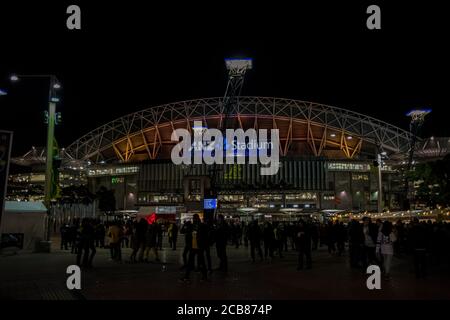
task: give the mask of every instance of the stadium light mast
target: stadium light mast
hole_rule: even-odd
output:
[[[61,85],[56,76],[54,75],[45,75],[41,74],[35,75],[30,75],[13,75],[9,78],[12,82],[16,82],[23,78],[43,78],[49,80],[48,107],[47,133],[46,156],[46,169],[45,174],[44,197],[44,203],[48,210],[50,210],[52,182],[53,160],[54,138],[54,133],[56,121],[56,103],[60,101],[56,94],[56,90],[61,89]],[[50,241],[50,226],[48,223],[47,240]]]
[[[404,185],[405,198],[404,209],[409,209],[410,207],[409,199],[410,199],[409,185],[408,174],[412,169],[413,161],[414,154],[417,141],[417,137],[424,122],[425,118],[431,111],[431,109],[420,109],[416,110],[412,110],[405,115],[411,118],[410,123],[410,135],[408,159],[407,163],[407,167],[405,171],[405,187]]]
[[[228,71],[228,80],[226,90],[222,102],[221,114],[224,115],[223,120],[219,122],[218,130],[219,129],[223,135],[227,128],[228,120],[230,115],[237,106],[239,102],[239,97],[243,87],[245,75],[247,71],[252,69],[253,65],[253,60],[249,58],[229,58],[225,60],[225,64]],[[218,179],[218,171],[216,163],[214,163],[211,174],[210,187],[210,196],[217,197],[218,190],[217,189],[216,182]],[[215,209],[213,214],[215,214],[217,209]]]
[[[248,58],[244,59],[225,59],[226,67],[228,71],[228,81],[225,93],[223,99],[222,108],[222,112],[225,116],[224,120],[218,129],[222,131],[227,129],[226,127],[229,116],[239,101],[239,97],[241,93],[244,82],[244,78],[247,71],[248,70],[252,69],[253,64],[251,59]]]

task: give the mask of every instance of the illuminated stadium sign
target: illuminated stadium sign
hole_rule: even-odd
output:
[[[333,171],[370,171],[370,165],[368,164],[355,163],[337,162],[329,162],[328,165],[328,170]]]
[[[213,199],[204,199],[204,209],[216,209],[217,207],[217,199],[215,198]]]
[[[137,173],[139,171],[139,167],[137,166],[122,166],[118,167],[100,168],[93,169],[89,169],[88,172],[88,176],[92,177],[99,176],[120,175],[124,175]]]
[[[356,171],[367,172],[371,170],[371,165],[369,164],[360,163],[340,162],[329,162],[328,165],[328,170],[333,171]],[[393,171],[392,167],[388,165],[383,165],[381,169],[383,170],[381,171]]]
[[[245,164],[247,160],[249,164],[262,164],[260,171],[260,175],[276,175],[279,169],[279,151],[280,141],[278,129],[248,129],[245,131],[242,129],[226,129],[226,141],[234,141],[228,145],[232,148],[226,149],[224,154],[224,139],[221,131],[217,129],[205,129],[200,121],[194,121],[194,149],[192,146],[191,134],[189,130],[182,128],[175,129],[171,135],[171,141],[179,142],[172,148],[171,155],[172,162],[177,165],[182,165],[200,164],[204,163],[209,165],[214,164]],[[246,153],[247,148],[249,152],[247,157]],[[268,135],[270,131],[270,142]]]

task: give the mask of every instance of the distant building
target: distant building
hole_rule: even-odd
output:
[[[7,200],[35,201],[44,199],[45,169],[46,153],[44,148],[38,148],[32,147],[32,149],[20,157],[15,157],[11,159],[10,175],[8,181]],[[82,167],[79,161],[75,161],[66,153],[64,149],[60,150],[60,158],[61,162],[59,168],[59,186],[63,188],[71,186],[87,185],[86,168]]]

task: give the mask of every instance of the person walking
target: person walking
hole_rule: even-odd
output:
[[[248,236],[250,244],[250,247],[252,262],[255,262],[255,250],[257,251],[261,261],[263,260],[263,256],[261,246],[261,231],[259,227],[258,222],[257,220],[253,220],[249,226],[248,231]]]
[[[87,218],[83,218],[80,233],[80,238],[76,262],[78,266],[84,266],[82,267],[92,268],[93,264],[93,259],[96,253],[95,242],[95,232],[94,227],[91,220]],[[82,264],[81,263],[81,257],[84,252]]]
[[[376,264],[376,265],[380,264],[376,257],[375,253],[378,234],[381,229],[380,225],[373,224],[369,217],[365,217],[362,219],[363,223],[363,227],[364,243],[362,257],[362,266],[364,270],[370,265]]]
[[[167,233],[169,245],[170,248],[174,247],[173,246],[172,241],[173,243],[172,238],[172,232],[173,224],[171,224],[168,226]]]
[[[427,275],[427,252],[429,248],[429,240],[427,230],[425,225],[421,224],[417,218],[414,218],[411,229],[408,236],[408,242],[413,252],[413,259],[416,278],[425,278]]]
[[[352,268],[357,268],[361,267],[360,262],[361,262],[362,252],[364,244],[364,240],[365,240],[363,232],[359,222],[353,218],[349,224],[348,233],[349,246],[350,266]]]
[[[144,258],[144,262],[149,262],[149,259],[150,251],[153,251],[155,257],[155,261],[157,262],[159,261],[158,250],[158,232],[161,230],[156,222],[155,223],[148,225],[145,237],[145,245]]]
[[[139,242],[137,238],[137,223],[136,221],[131,225],[130,230],[130,247],[132,248],[132,252],[130,256],[130,261],[131,263],[135,263],[137,261],[136,259],[139,248]]]
[[[243,223],[242,231],[244,240],[244,245],[247,249],[248,247],[248,230],[249,226],[248,223],[244,222]]]
[[[319,228],[317,224],[316,223],[312,223],[310,227],[311,229],[312,247],[313,252],[314,251],[318,249],[319,239]]]
[[[304,258],[306,258],[306,269],[312,269],[311,246],[311,233],[309,228],[307,224],[302,220],[299,221],[297,232],[297,238],[298,246],[297,244],[298,252],[298,263],[297,270],[303,270],[304,266]]]
[[[219,214],[216,228],[215,233],[215,238],[217,255],[220,261],[219,266],[217,270],[227,272],[228,268],[228,263],[226,249],[227,241],[229,234],[228,224],[226,222],[223,215]]]
[[[207,268],[208,272],[212,274],[212,267],[211,250],[211,246],[214,244],[215,238],[214,232],[215,233],[213,221],[212,220],[208,220],[205,224],[204,222],[205,228],[205,232],[206,230],[207,235],[205,239],[205,243],[204,252],[206,260]]]
[[[342,256],[345,250],[346,232],[345,226],[344,226],[342,222],[337,221],[336,224],[336,240],[337,246],[338,256]]]
[[[192,244],[192,225],[191,221],[186,221],[183,225],[180,231],[180,233],[185,235],[185,245],[183,251],[182,258],[183,256],[183,265],[180,269],[186,269],[188,264],[188,260],[189,254],[191,250]]]
[[[145,247],[145,242],[148,226],[148,221],[144,218],[140,218],[139,222],[137,223],[136,232],[136,238],[138,246],[139,253],[138,256],[138,262],[143,262]]]
[[[162,223],[158,222],[156,222],[154,223],[156,228],[157,234],[157,247],[160,249],[158,250],[162,250],[163,240],[163,236],[165,231],[165,227]]]
[[[105,242],[105,236],[106,232],[104,224],[99,221],[96,221],[95,230],[95,235],[96,247],[104,248]]]
[[[193,217],[191,236],[190,235],[191,241],[188,263],[186,270],[185,276],[180,280],[185,281],[189,281],[190,274],[195,267],[195,259],[197,256],[198,267],[202,275],[202,279],[203,281],[207,280],[207,272],[205,262],[204,252],[205,248],[208,243],[207,236],[208,238],[208,233],[206,225],[202,223],[198,214],[194,214]]]
[[[132,231],[132,227],[129,222],[124,225],[123,231],[122,246],[122,248],[129,248],[130,246],[130,239]]]
[[[70,231],[70,230],[69,226],[64,224],[60,228],[61,242],[60,249],[63,250],[68,250],[68,246],[70,235],[69,237]]]
[[[270,258],[271,261],[273,257],[274,234],[274,230],[272,224],[266,220],[263,232],[264,252],[264,256],[266,260]]]
[[[176,248],[178,235],[178,227],[176,223],[172,223],[172,250],[174,250],[175,252]]]
[[[277,223],[274,228],[274,246],[277,251],[280,258],[283,258],[282,252],[283,248],[283,241],[282,239],[283,235],[283,230],[281,226],[281,224]]]
[[[328,248],[328,253],[334,255],[336,252],[336,245],[335,247],[336,241],[336,231],[335,226],[334,226],[332,221],[329,221],[326,228],[326,240]]]
[[[376,250],[377,254],[381,255],[382,257],[384,274],[386,279],[390,279],[390,272],[393,254],[394,254],[394,244],[397,239],[393,231],[392,225],[389,221],[385,221],[382,227],[380,232],[378,233]]]
[[[121,245],[122,231],[118,223],[119,222],[113,222],[109,228],[108,231],[108,237],[110,238],[110,242],[109,242],[111,254],[111,259],[114,261],[121,261]]]
[[[80,229],[79,220],[74,218],[73,223],[70,228],[70,233],[71,249],[71,253],[73,254],[77,254],[78,252],[79,243],[80,235]]]

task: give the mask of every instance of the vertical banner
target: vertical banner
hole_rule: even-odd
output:
[[[7,190],[7,186],[9,167],[13,133],[8,131],[4,131],[0,130],[0,231],[1,229],[1,221],[5,205],[5,199]]]

